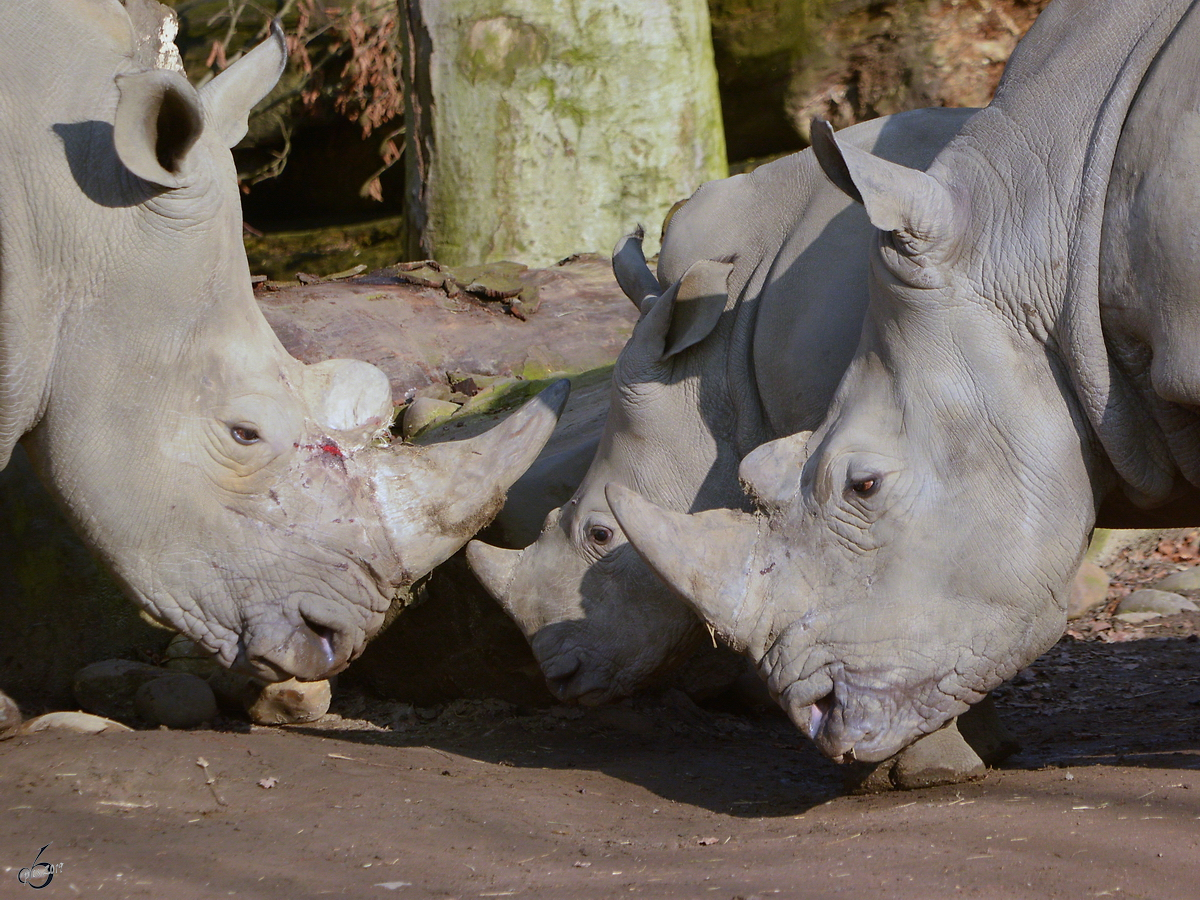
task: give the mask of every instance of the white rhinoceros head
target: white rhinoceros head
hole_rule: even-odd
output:
[[[240,203],[230,148],[245,134],[248,111],[276,84],[287,54],[280,29],[197,92],[177,71],[136,65],[129,21],[119,3],[87,1],[76,3],[17,2],[6,8],[0,36],[0,142],[10,163],[0,175],[4,273],[0,327],[0,465],[22,435],[36,467],[78,527],[148,614],[216,652],[222,661],[270,679],[323,677],[344,667],[378,628],[395,593],[457,550],[499,508],[504,492],[538,454],[565,400],[566,384],[558,384],[484,436],[420,449],[391,440],[392,398],[387,376],[365,363],[341,359],[307,367],[285,353],[254,302],[241,235]],[[70,47],[71,54],[47,57],[49,43]]]

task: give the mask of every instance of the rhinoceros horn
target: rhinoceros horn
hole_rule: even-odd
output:
[[[466,553],[469,565],[488,593],[502,605],[509,614],[517,618],[517,611],[510,603],[509,588],[523,551],[496,547],[474,539],[467,547]]]
[[[683,597],[726,643],[739,652],[765,642],[770,625],[764,621],[762,605],[748,595],[760,524],[757,518],[736,510],[716,509],[689,515],[660,509],[623,485],[608,483],[605,497],[628,539],[660,578]]]
[[[498,426],[475,438],[425,446],[402,445],[394,451],[381,450],[375,474],[375,485],[386,527],[410,581],[426,573],[450,556],[499,511],[506,491],[534,461],[555,427],[569,394],[569,382],[562,380],[549,387]]]
[[[808,451],[807,447],[812,431],[805,431],[761,445],[745,457],[739,467],[739,479],[745,488],[761,506],[770,509],[781,509],[795,496],[800,486],[800,477]]]

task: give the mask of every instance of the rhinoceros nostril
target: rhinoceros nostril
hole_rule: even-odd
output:
[[[569,659],[556,661],[554,665],[549,665],[543,670],[549,687],[555,694],[561,696],[571,682],[579,672],[581,666],[581,662],[576,656]]]
[[[809,737],[815,739],[819,733],[822,725],[836,704],[836,696],[832,691],[812,704],[810,709],[809,730]]]
[[[303,627],[311,633],[309,641],[316,653],[325,657],[326,668],[332,668],[335,661],[335,655],[334,646],[337,632],[329,627],[313,621],[306,616],[302,615]]]

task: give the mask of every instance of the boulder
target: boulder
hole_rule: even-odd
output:
[[[216,700],[212,689],[204,679],[192,674],[176,672],[146,682],[135,692],[134,703],[137,714],[146,723],[175,729],[192,728],[211,721],[217,717],[218,711]]]
[[[1157,616],[1173,615],[1182,612],[1193,612],[1200,611],[1200,606],[1178,594],[1163,590],[1148,588],[1134,591],[1122,600],[1115,611],[1118,616],[1133,614],[1153,614]]]
[[[299,724],[314,721],[328,712],[332,696],[330,681],[302,682],[292,679],[285,682],[265,685],[253,703],[246,710],[254,724],[266,725]]]
[[[1182,591],[1193,591],[1200,590],[1200,566],[1189,568],[1166,576],[1153,586],[1158,590],[1175,592]]]
[[[168,671],[157,666],[121,659],[110,659],[85,666],[74,675],[73,690],[75,699],[84,710],[103,717],[128,721],[136,717],[135,696],[146,683],[171,675]]]

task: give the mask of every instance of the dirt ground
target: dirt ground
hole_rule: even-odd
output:
[[[151,731],[93,736],[44,733],[0,743],[0,898],[29,896],[24,882],[44,883],[47,869],[23,873],[36,860],[56,867],[41,897],[300,898],[331,896],[398,898],[810,898],[1139,898],[1195,900],[1200,884],[1200,613],[1128,626],[1102,612],[1073,626],[1058,646],[996,694],[997,706],[1024,749],[978,783],[869,797],[846,795],[838,766],[818,756],[780,715],[698,706],[678,692],[599,710],[523,709],[496,701],[459,701],[434,710],[343,695],[332,714],[313,727],[261,728],[227,720],[211,731]],[[1130,589],[1197,560],[1195,540],[1120,562],[1109,607]]]

